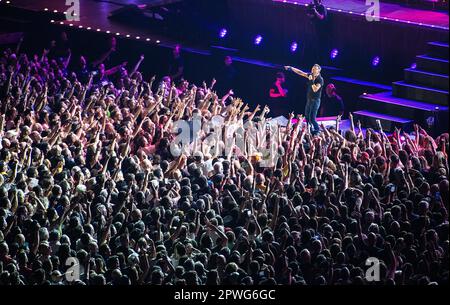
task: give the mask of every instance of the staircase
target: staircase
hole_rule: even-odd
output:
[[[376,127],[376,120],[380,120],[383,127],[388,131],[392,131],[396,128],[401,128],[405,131],[411,131],[415,123],[419,124],[425,127],[430,126],[430,131],[435,133],[448,132],[449,90],[449,43],[429,42],[427,55],[416,56],[416,66],[405,69],[405,80],[392,83],[392,90],[374,94],[361,95],[358,110],[354,114],[355,119],[359,120],[368,127]],[[433,121],[435,125],[427,125]]]

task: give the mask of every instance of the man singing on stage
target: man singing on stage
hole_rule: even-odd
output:
[[[320,129],[319,125],[316,120],[318,111],[320,107],[321,102],[321,98],[324,81],[320,73],[322,68],[316,63],[312,68],[311,73],[307,73],[299,69],[290,66],[286,66],[285,69],[293,72],[308,79],[307,88],[307,101],[305,111],[305,117],[312,128],[311,133],[315,135],[319,133]]]

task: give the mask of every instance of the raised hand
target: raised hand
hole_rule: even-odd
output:
[[[381,132],[383,130],[382,125],[380,120],[376,120],[377,127]]]

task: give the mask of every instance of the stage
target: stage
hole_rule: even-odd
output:
[[[391,3],[387,3],[384,1],[380,1],[380,17],[382,21],[399,22],[413,24],[420,26],[435,27],[449,30],[449,14],[445,11],[420,9],[399,4]],[[366,1],[364,0],[323,0],[323,3],[329,11],[345,14],[361,14],[365,16],[365,14],[369,6],[365,5]],[[274,0],[272,1],[284,3],[287,5],[307,5],[311,3],[311,0]]]
[[[264,104],[275,74],[285,65],[297,66],[307,70],[314,62],[308,56],[311,43],[315,38],[314,29],[306,14],[308,1],[270,0],[227,0],[229,18],[224,22],[213,24],[213,37],[209,28],[204,28],[197,39],[178,34],[178,38],[160,33],[154,28],[125,21],[121,22],[108,18],[111,13],[131,3],[138,5],[151,0],[126,1],[122,0],[108,1],[80,0],[80,21],[67,21],[64,14],[68,8],[64,1],[46,0],[12,0],[8,2],[1,0],[0,11],[9,17],[5,8],[15,10],[16,16],[32,14],[40,21],[34,27],[37,48],[39,40],[51,39],[44,35],[64,31],[81,43],[73,46],[74,53],[82,53],[105,43],[108,37],[114,36],[118,38],[121,55],[132,60],[141,54],[147,54],[143,67],[144,74],[155,73],[159,76],[164,75],[170,62],[171,48],[181,42],[186,62],[186,78],[198,84],[214,77],[217,66],[223,62],[224,52],[217,52],[218,48],[230,51],[239,73],[237,93],[251,105]],[[327,59],[321,63],[326,84],[334,82],[345,97],[347,111],[356,111],[369,127],[375,119],[382,120],[388,129],[399,127],[410,128],[412,122],[424,123],[435,111],[435,103],[439,104],[442,126],[448,129],[448,122],[443,119],[448,113],[448,22],[448,13],[402,6],[381,2],[381,22],[367,22],[364,15],[366,8],[365,1],[347,0],[325,0],[332,26],[330,32],[330,49],[325,49]],[[301,79],[287,73],[292,103],[286,112],[303,113],[305,100],[305,86]],[[226,39],[218,39],[218,27],[226,27],[229,34]],[[256,46],[253,42],[256,33],[264,36],[263,44]],[[336,60],[329,57],[331,48],[340,51]],[[298,41],[298,52],[291,52],[290,47],[293,41]],[[381,63],[376,67],[371,64],[376,56]]]

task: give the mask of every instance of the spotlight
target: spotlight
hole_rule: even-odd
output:
[[[380,63],[380,58],[381,57],[377,56],[373,58],[372,61],[372,65],[373,67],[377,67]]]
[[[258,35],[255,37],[254,44],[256,45],[260,45],[263,39],[264,38],[260,35]]]
[[[220,38],[224,38],[226,37],[228,33],[227,29],[224,28],[220,30],[219,35]]]
[[[298,43],[296,42],[292,42],[290,49],[292,53],[296,52],[298,48]]]
[[[413,63],[412,65],[411,63],[411,69],[416,69],[417,67],[417,63]]]
[[[337,49],[333,49],[330,54],[330,58],[333,59],[337,58],[337,57],[339,54],[339,50]]]

